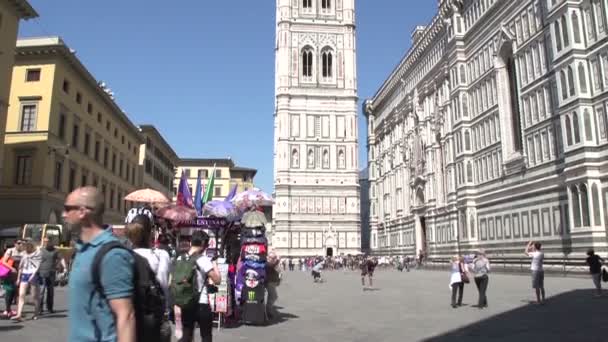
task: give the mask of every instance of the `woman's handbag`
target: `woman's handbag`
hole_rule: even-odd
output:
[[[467,284],[471,282],[470,281],[469,278],[467,274],[464,270],[462,266],[462,264],[459,264],[460,271],[461,277],[462,282]]]

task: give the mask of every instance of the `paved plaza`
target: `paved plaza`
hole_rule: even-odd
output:
[[[608,297],[595,298],[589,289],[591,281],[585,278],[546,277],[548,301],[544,306],[529,305],[532,298],[529,276],[492,274],[488,292],[489,308],[480,310],[475,307],[477,293],[473,283],[465,287],[464,306],[454,310],[449,304],[448,273],[438,271],[416,271],[399,273],[393,270],[377,271],[375,289],[363,292],[356,272],[324,272],[327,283],[313,284],[307,272],[287,272],[279,294],[281,319],[269,326],[261,327],[243,326],[214,332],[214,339],[221,342],[244,341],[288,341],[292,342],[367,341],[522,341],[540,337],[544,341],[608,341]],[[65,289],[59,289],[59,311],[55,316],[18,324],[0,320],[0,340],[9,342],[32,341],[66,341],[67,323],[65,308]]]

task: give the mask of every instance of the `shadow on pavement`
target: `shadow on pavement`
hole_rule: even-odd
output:
[[[292,319],[296,319],[300,317],[299,316],[288,313],[282,312],[278,312],[276,316],[269,320],[266,324],[266,326],[270,326],[282,323]]]
[[[7,326],[0,326],[0,332],[4,332],[9,331],[19,330],[23,329],[23,325],[11,325]]]
[[[594,290],[573,290],[549,298],[544,305],[525,305],[521,307],[434,337],[425,339],[426,342],[487,341],[522,341],[531,339],[553,341],[608,341],[608,326],[605,321],[608,314],[608,297],[594,298]]]

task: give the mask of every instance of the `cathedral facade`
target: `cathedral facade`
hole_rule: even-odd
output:
[[[273,230],[271,243],[281,256],[306,256],[351,254],[360,251],[360,215],[358,172],[357,91],[355,23],[355,0],[277,0],[276,13],[276,53],[275,80],[276,90],[274,140],[274,171],[275,205],[273,209]]]
[[[416,27],[412,35],[413,45],[374,96],[364,106],[367,118],[370,198],[371,248],[378,254],[417,254],[421,251],[431,257],[446,257],[483,248],[492,255],[521,256],[528,240],[540,241],[549,256],[582,256],[589,246],[606,253],[608,221],[608,0],[440,0],[437,13],[428,26]]]

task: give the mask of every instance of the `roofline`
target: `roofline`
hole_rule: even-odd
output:
[[[163,136],[157,128],[153,125],[145,124],[141,124],[143,125],[139,125],[140,130],[145,131],[149,131],[156,135],[161,141],[163,145],[167,148],[174,158],[176,158],[175,159],[177,163],[180,159],[169,143],[165,140]]]
[[[244,172],[248,172],[252,173],[254,177],[257,175],[258,170],[256,169],[244,167],[234,166],[236,167],[234,167],[230,169],[231,171]]]
[[[67,62],[71,66],[88,82],[91,87],[97,94],[118,116],[123,122],[142,142],[139,128],[130,120],[126,114],[111,97],[100,88],[98,82],[92,74],[78,58],[75,51],[71,50],[63,40],[63,39],[57,36],[50,37],[41,37],[19,38],[17,42],[16,51],[16,57],[23,56],[41,55],[46,54],[51,55],[55,54],[64,57]]]
[[[16,10],[21,19],[26,20],[27,20],[39,17],[39,15],[36,11],[27,0],[7,0],[10,1],[8,2],[13,4],[13,6]]]
[[[195,165],[206,164],[213,166],[213,164],[222,164],[231,168],[235,167],[234,161],[230,158],[180,158],[178,162],[178,166],[185,164]]]

